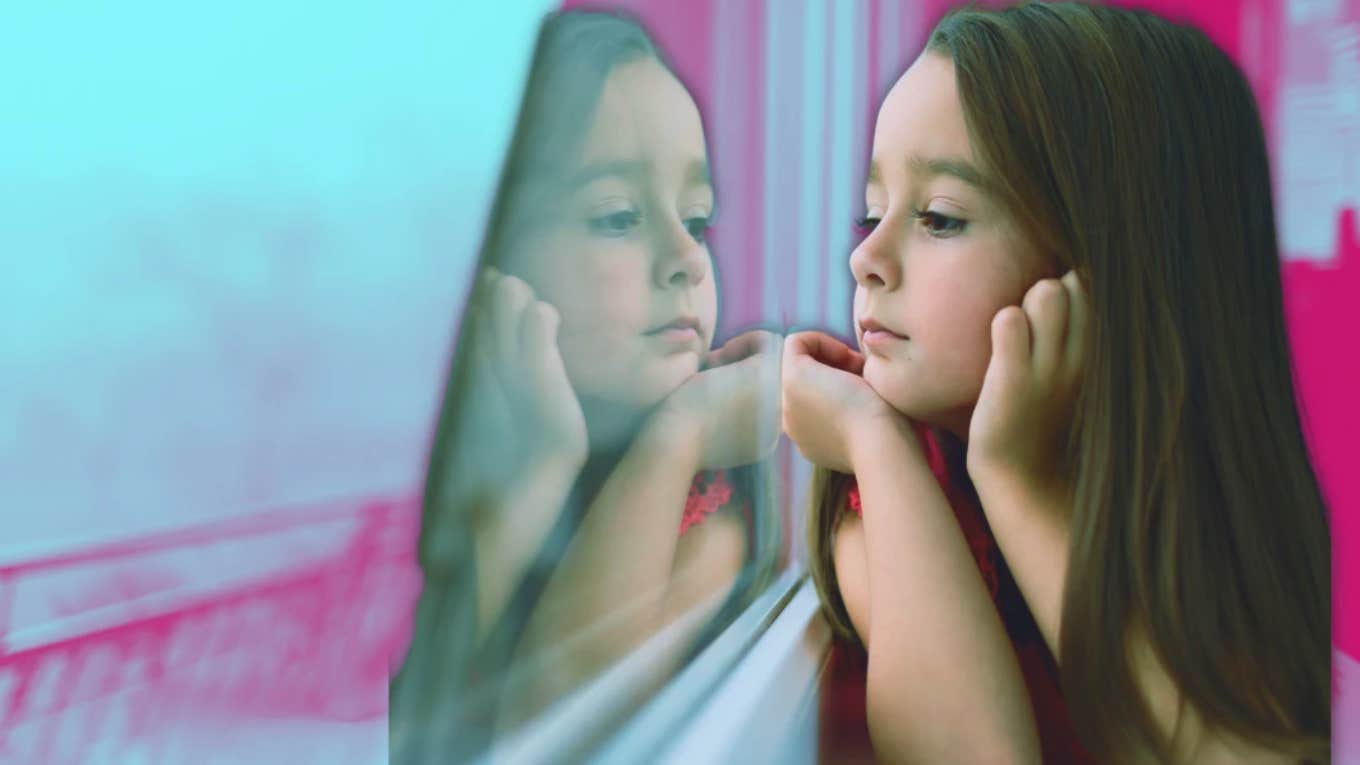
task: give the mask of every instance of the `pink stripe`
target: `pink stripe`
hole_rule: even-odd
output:
[[[871,147],[875,120],[881,96],[879,78],[881,55],[879,29],[881,22],[880,0],[868,0],[867,63],[865,82],[867,111],[865,126],[866,145]]]
[[[1284,280],[1288,324],[1303,418],[1316,470],[1331,511],[1333,578],[1333,636],[1336,647],[1353,656],[1360,656],[1360,610],[1354,606],[1360,591],[1360,568],[1352,558],[1360,543],[1360,476],[1355,469],[1355,434],[1360,431],[1360,408],[1354,404],[1355,391],[1360,388],[1360,361],[1354,353],[1355,296],[1360,294],[1360,243],[1356,235],[1357,211],[1346,210],[1336,222],[1341,238],[1333,266],[1319,266],[1303,260],[1285,263]]]
[[[804,89],[796,74],[801,72],[801,43],[804,33],[804,25],[809,23],[802,3],[784,7],[783,15],[794,18],[794,23],[789,26],[791,40],[798,44],[781,46],[785,59],[775,62],[771,69],[783,72],[785,76],[781,83],[783,118],[775,124],[786,128],[776,134],[777,146],[788,152],[789,161],[784,165],[787,171],[778,187],[769,191],[780,196],[775,209],[790,211],[798,210],[798,190],[801,183],[807,182],[807,173],[810,168],[803,168],[801,161],[801,132],[797,116],[801,114]],[[797,229],[794,216],[789,215],[788,224],[776,227],[776,246],[775,257],[782,259],[777,278],[780,313],[779,321],[787,325],[796,313],[798,289],[798,252]]]
[[[737,28],[726,30],[730,36],[714,40],[714,56],[728,63],[728,71],[713,71],[709,86],[722,97],[715,113],[707,115],[717,188],[719,214],[712,241],[712,248],[722,282],[720,301],[721,334],[728,335],[760,321],[763,280],[761,252],[763,119],[760,104],[764,82],[762,64],[763,38],[759,3],[741,5],[739,12],[724,20]],[[719,52],[718,45],[729,46]]]
[[[741,100],[743,106],[741,139],[742,187],[728,193],[741,199],[743,208],[741,245],[735,254],[743,274],[742,292],[728,296],[728,305],[735,303],[746,310],[732,310],[733,314],[741,313],[741,326],[752,324],[762,318],[764,299],[763,259],[764,245],[761,218],[763,214],[764,184],[763,152],[766,115],[763,109],[765,90],[769,87],[765,64],[769,52],[765,48],[765,4],[761,2],[744,3],[743,27],[746,31],[746,55],[741,82],[746,97]]]

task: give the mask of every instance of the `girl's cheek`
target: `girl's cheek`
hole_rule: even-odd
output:
[[[991,359],[991,323],[997,312],[1010,303],[997,301],[995,304],[989,303],[978,308],[967,323],[960,326],[961,331],[966,328],[967,335],[958,338],[959,345],[963,352],[964,358],[961,365],[966,371],[970,383],[980,389],[981,383]]]
[[[923,344],[928,345],[929,355],[939,366],[939,372],[953,378],[956,384],[968,385],[980,365],[983,372],[990,357],[990,321],[995,312],[990,310],[989,304],[959,300],[959,293],[944,292],[929,299],[928,309],[920,313],[915,327]]]
[[[597,294],[603,304],[625,304],[636,301],[650,293],[649,266],[651,259],[648,253],[639,251],[635,248],[618,247],[591,254],[581,265],[582,287]]]
[[[647,286],[641,279],[640,269],[629,262],[635,259],[628,253],[612,252],[598,246],[592,250],[562,251],[550,254],[539,269],[536,290],[540,297],[556,305],[563,314],[563,331],[570,324],[576,326],[580,334],[607,331],[608,326],[627,319],[638,312],[636,304],[645,299]]]

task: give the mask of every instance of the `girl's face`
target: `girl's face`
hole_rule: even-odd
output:
[[[866,358],[863,377],[876,392],[905,415],[964,437],[991,356],[990,322],[1000,308],[1020,302],[1027,288],[1048,273],[1049,266],[1019,235],[1010,218],[990,194],[973,152],[956,88],[953,63],[948,57],[927,51],[896,82],[879,110],[866,189],[865,227],[872,231],[850,256],[850,266],[857,285],[854,304],[856,334]]]
[[[618,66],[608,77],[593,115],[580,115],[591,124],[573,171],[564,179],[554,179],[547,225],[515,247],[508,269],[528,282],[539,298],[555,306],[563,317],[557,340],[573,387],[582,401],[603,403],[617,412],[640,411],[655,405],[696,372],[711,342],[716,316],[716,291],[705,234],[714,203],[699,112],[685,88],[655,60],[643,59]]]

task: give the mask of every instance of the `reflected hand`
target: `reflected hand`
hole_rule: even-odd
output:
[[[704,469],[729,468],[758,462],[771,454],[778,442],[780,419],[779,379],[782,344],[780,335],[765,331],[750,331],[733,338],[707,356],[702,370],[687,380],[664,401],[653,416],[652,425],[664,428],[676,438],[696,437],[700,445],[700,467]]]
[[[494,476],[493,481],[514,481],[517,470],[550,463],[581,466],[587,453],[587,430],[581,407],[568,379],[556,339],[560,318],[556,308],[538,299],[524,280],[488,268],[480,279],[466,330],[471,343],[470,396],[464,415],[473,426],[470,439],[459,447],[477,456],[479,470],[511,474]]]
[[[556,341],[559,319],[556,308],[536,299],[526,282],[488,268],[478,281],[462,329],[466,350],[456,373],[464,376],[464,397],[457,402],[447,464],[431,465],[431,471],[441,471],[438,494],[427,506],[421,528],[418,556],[428,584],[420,597],[420,617],[436,625],[449,616],[447,602],[455,588],[475,583],[474,641],[481,641],[499,620],[525,570],[556,521],[586,456],[587,435],[580,404],[569,382]],[[411,649],[419,662],[437,662],[447,647],[436,642],[441,626],[416,631],[421,638]]]

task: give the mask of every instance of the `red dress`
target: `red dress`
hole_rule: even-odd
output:
[[[977,496],[960,465],[955,465],[952,472],[932,433],[922,433],[929,465],[952,508],[992,599],[998,610],[1013,646],[1028,689],[1038,729],[1044,763],[1095,763],[1079,742],[1069,717],[1062,693],[1058,668],[1010,572],[991,532]],[[859,514],[861,506],[857,485],[852,483],[847,497],[850,510]]]

